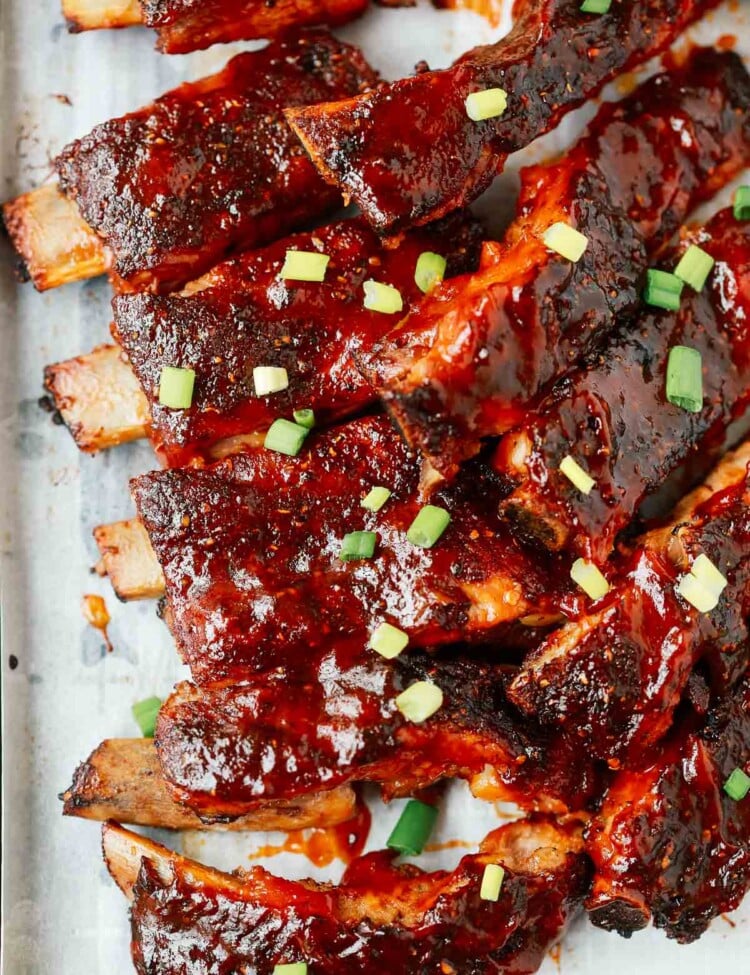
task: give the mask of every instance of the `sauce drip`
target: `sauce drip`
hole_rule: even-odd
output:
[[[290,832],[282,844],[278,845],[271,844],[262,846],[249,855],[249,859],[254,860],[275,856],[281,853],[290,853],[304,855],[317,867],[323,867],[338,859],[347,864],[362,854],[369,835],[371,820],[371,814],[367,806],[360,802],[356,816],[350,820],[332,827],[310,829]]]
[[[100,631],[105,642],[108,652],[112,653],[113,647],[108,634],[107,628],[111,620],[104,598],[98,595],[92,594],[86,594],[82,597],[81,606],[83,616],[92,627]]]

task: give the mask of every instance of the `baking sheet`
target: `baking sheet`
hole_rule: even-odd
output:
[[[185,673],[151,603],[118,605],[107,584],[90,572],[96,555],[90,533],[94,525],[132,514],[126,479],[155,465],[148,446],[134,443],[91,459],[78,453],[69,437],[38,407],[43,364],[78,354],[107,339],[109,290],[104,280],[70,286],[42,295],[12,282],[10,249],[4,241],[0,246],[0,581],[2,595],[3,765],[3,975],[92,975],[130,972],[126,904],[101,864],[98,824],[61,817],[58,795],[69,783],[74,767],[104,738],[137,734],[130,712],[131,702],[153,694],[165,695]],[[219,68],[240,45],[170,59],[153,52],[153,35],[139,30],[68,36],[61,21],[58,0],[0,0],[0,197],[7,199],[49,177],[51,157],[69,140],[88,131],[93,124],[136,107],[183,80],[195,78]],[[679,964],[686,975],[726,969],[750,949],[750,904],[725,921],[720,918],[698,944],[682,949],[651,930],[626,942],[581,923],[567,939],[557,961],[547,961],[544,971],[578,975],[651,972]],[[420,58],[442,67],[468,47],[500,35],[509,18],[496,30],[474,14],[436,11],[427,2],[413,9],[373,11],[340,33],[360,45],[387,78],[406,74]],[[594,111],[590,105],[568,119],[563,127],[523,153],[476,207],[498,230],[512,211],[518,164],[564,149]],[[164,842],[220,867],[248,866],[255,849],[284,842],[281,835],[164,834]],[[472,799],[463,785],[454,787],[442,808],[436,840],[475,843],[508,812]],[[688,36],[704,43],[732,33],[750,58],[750,2],[723,7]],[[106,654],[100,634],[85,622],[79,605],[83,593],[103,594],[112,617],[109,631],[115,652]],[[303,856],[285,854],[259,861],[286,875],[337,879],[342,864],[317,869]],[[377,805],[368,849],[381,847],[403,804]],[[464,850],[456,846],[420,857],[424,866],[454,865]],[[621,95],[633,82],[627,77],[608,90],[604,97]],[[729,202],[729,189],[718,200]]]

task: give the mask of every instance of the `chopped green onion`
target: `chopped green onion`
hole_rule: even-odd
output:
[[[263,445],[268,449],[291,456],[297,455],[310,431],[309,429],[286,419],[281,418],[274,421],[267,433]]]
[[[307,963],[301,962],[294,963],[287,963],[274,965],[273,975],[307,975],[308,969]]]
[[[543,235],[543,241],[546,247],[572,262],[580,260],[588,245],[588,238],[574,228],[563,222],[556,222],[549,227]]]
[[[602,14],[608,12],[610,8],[612,0],[583,0],[580,10],[583,12],[588,13]]]
[[[144,738],[154,738],[156,722],[162,702],[160,698],[154,696],[132,704],[132,714],[141,731]]]
[[[300,409],[293,412],[293,418],[295,423],[310,430],[315,426],[315,415],[313,409]]]
[[[253,368],[253,376],[255,391],[257,396],[264,396],[276,393],[284,390],[288,388],[289,382],[288,374],[286,368],[280,367],[261,366]]]
[[[715,264],[714,258],[701,248],[696,245],[690,245],[681,258],[674,271],[674,275],[697,291],[701,291]]]
[[[372,488],[361,502],[361,506],[374,512],[379,511],[385,504],[393,492],[386,488],[381,486],[377,486]]]
[[[593,600],[597,600],[603,597],[609,590],[609,583],[596,565],[586,559],[580,558],[573,563],[570,572],[571,579]]]
[[[443,702],[443,694],[441,689],[433,683],[428,681],[418,681],[411,685],[397,697],[395,702],[398,709],[406,719],[414,723],[422,723],[439,710]]]
[[[420,855],[434,827],[438,814],[437,808],[417,800],[410,800],[405,807],[397,823],[387,841],[387,846],[403,855]]]
[[[649,269],[647,273],[647,282],[643,297],[647,304],[666,310],[679,311],[681,294],[683,287],[683,282],[676,275],[657,269]]]
[[[416,264],[414,278],[415,282],[422,292],[427,293],[443,280],[447,264],[445,257],[433,252],[425,251],[420,254]]]
[[[289,250],[286,253],[284,264],[279,275],[285,279],[312,282],[323,282],[325,276],[330,256],[316,252]]]
[[[377,533],[370,531],[355,531],[344,536],[339,556],[342,561],[358,560],[371,558],[374,553],[377,541]]]
[[[709,613],[715,608],[720,598],[715,592],[705,587],[692,573],[687,573],[680,581],[676,590],[680,596],[701,613]]]
[[[734,218],[739,221],[745,221],[750,220],[750,186],[746,185],[738,188],[735,194],[734,200],[733,211]]]
[[[505,872],[502,866],[495,864],[487,864],[484,869],[480,890],[480,899],[489,901],[498,902]]]
[[[162,368],[160,376],[159,393],[159,401],[160,405],[175,409],[187,409],[191,407],[196,375],[194,369],[167,366]]]
[[[666,373],[666,397],[668,401],[685,410],[693,413],[700,412],[703,406],[702,358],[700,352],[693,348],[685,346],[675,346],[670,349]]]
[[[370,635],[369,647],[386,659],[394,659],[405,649],[409,642],[408,634],[387,622],[383,622]]]
[[[594,479],[584,470],[580,466],[571,455],[567,455],[559,465],[559,469],[573,484],[580,491],[587,496],[590,493],[595,483]]]
[[[736,767],[727,779],[723,787],[726,794],[736,801],[742,801],[750,792],[750,777],[745,773],[743,769]]]
[[[500,116],[506,111],[508,100],[507,93],[498,86],[469,94],[465,100],[465,109],[468,116],[472,121],[480,121]]]
[[[366,309],[386,314],[394,314],[403,310],[403,301],[400,292],[393,286],[372,280],[367,280],[362,284],[365,294],[364,305]]]
[[[449,512],[444,509],[431,505],[425,505],[420,511],[412,522],[407,532],[407,538],[413,545],[423,548],[431,548],[439,539],[446,529],[451,519]]]
[[[707,589],[715,594],[719,598],[729,582],[716,566],[705,554],[701,553],[696,558],[691,567],[691,574]]]

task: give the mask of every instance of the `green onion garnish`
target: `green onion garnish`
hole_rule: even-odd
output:
[[[690,245],[681,258],[674,271],[674,275],[697,291],[701,291],[715,264],[714,258],[701,248],[695,245]]]
[[[573,564],[570,571],[571,578],[591,599],[596,600],[602,598],[609,590],[609,583],[596,565],[585,559],[579,558]]]
[[[253,376],[255,391],[257,396],[264,396],[273,394],[287,389],[289,385],[289,380],[286,368],[280,367],[260,366],[253,369]]]
[[[711,612],[716,606],[728,582],[721,572],[705,554],[701,553],[695,559],[688,574],[683,577],[677,587],[678,594],[700,612],[705,613]]]
[[[379,511],[385,504],[391,495],[391,490],[381,486],[377,486],[372,488],[361,502],[361,506],[374,512]]]
[[[500,116],[506,111],[508,100],[507,93],[498,86],[469,94],[465,100],[465,109],[468,116],[472,121],[479,121]]]
[[[437,808],[417,800],[409,800],[387,841],[387,846],[403,855],[409,855],[413,856],[421,854],[428,839],[434,827],[438,814]]]
[[[573,484],[583,494],[588,495],[591,491],[595,483],[594,479],[584,470],[580,466],[571,455],[567,455],[559,465],[559,469]]]
[[[422,292],[427,293],[443,280],[447,264],[445,257],[436,253],[427,251],[420,254],[416,265],[414,278],[415,282]]]
[[[736,801],[742,801],[750,792],[750,777],[745,773],[743,769],[736,767],[727,779],[723,787],[726,794]]]
[[[372,280],[368,280],[362,284],[365,294],[364,305],[366,309],[386,314],[394,314],[403,310],[403,301],[400,292],[393,286]]]
[[[330,259],[328,255],[315,252],[288,250],[286,254],[285,261],[280,273],[281,277],[285,279],[312,282],[320,282],[324,280],[328,264]]]
[[[159,388],[159,401],[160,405],[175,409],[187,409],[191,407],[196,375],[194,369],[166,366],[161,369]]]
[[[407,532],[407,538],[413,545],[423,548],[431,548],[439,539],[446,529],[451,519],[449,512],[444,509],[431,505],[425,505],[420,511],[412,522]]]
[[[394,659],[405,649],[409,642],[408,634],[387,622],[383,622],[370,635],[369,647],[386,659]]]
[[[484,869],[480,890],[480,899],[489,901],[498,902],[505,872],[502,866],[495,864],[487,864]]]
[[[670,349],[666,373],[666,397],[668,401],[685,410],[693,413],[700,412],[703,406],[703,394],[702,361],[700,352],[692,347],[680,346],[675,346]]]
[[[406,719],[414,723],[422,723],[439,710],[443,702],[443,694],[441,689],[430,681],[417,681],[396,697],[395,703],[398,709]]]
[[[310,429],[285,419],[276,419],[267,432],[263,445],[268,449],[291,456],[297,456],[306,438],[310,434]]]
[[[344,536],[339,556],[342,561],[358,560],[371,558],[374,553],[377,540],[377,536],[375,532],[369,531],[355,531]]]
[[[602,14],[608,12],[610,8],[612,0],[583,0],[580,10],[583,12],[588,13]]]
[[[294,963],[287,963],[274,965],[273,975],[307,975],[308,969],[307,963],[301,962]]]
[[[308,429],[312,429],[315,424],[315,415],[313,409],[301,409],[293,411],[294,422],[299,425]]]
[[[681,294],[683,287],[683,282],[674,274],[656,269],[649,269],[647,273],[647,282],[643,297],[647,304],[666,310],[679,311]]]
[[[738,188],[734,197],[733,214],[736,220],[741,221],[745,221],[750,220],[750,186],[745,185]]]
[[[154,738],[156,722],[162,702],[160,698],[154,696],[132,704],[132,714],[141,731],[144,738]]]
[[[542,238],[546,247],[572,262],[579,261],[588,246],[588,238],[574,228],[563,222],[556,222],[545,231]]]

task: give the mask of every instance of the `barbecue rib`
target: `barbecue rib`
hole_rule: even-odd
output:
[[[142,24],[157,31],[159,50],[171,54],[185,53],[205,48],[215,43],[277,37],[292,29],[323,24],[331,26],[342,24],[360,15],[367,6],[367,0],[281,0],[271,3],[260,0],[62,0],[63,12],[71,32],[108,28],[122,28]]]
[[[323,176],[355,201],[375,229],[392,232],[436,219],[477,199],[502,169],[507,156],[556,126],[562,117],[597,92],[613,76],[645,61],[670,45],[688,25],[717,4],[718,0],[618,0],[603,17],[582,13],[580,0],[516,0],[516,24],[509,35],[495,44],[472,49],[447,70],[422,72],[360,96],[307,109],[288,109],[286,114]],[[508,109],[498,118],[477,122],[469,120],[464,101],[471,92],[499,86],[508,94]]]
[[[627,525],[645,495],[659,487],[689,456],[723,442],[728,424],[746,408],[750,392],[750,222],[736,223],[730,209],[719,212],[704,229],[688,235],[674,258],[695,243],[715,259],[716,265],[702,292],[684,289],[678,313],[647,309],[634,325],[622,326],[577,369],[566,375],[532,413],[500,443],[494,462],[497,469],[517,483],[515,491],[502,503],[502,510],[525,535],[530,534],[554,550],[566,546],[580,555],[601,563],[610,555],[618,532]],[[671,347],[683,345],[701,352],[704,407],[695,414],[666,400],[666,369]],[[567,454],[576,459],[597,482],[589,494],[581,494],[558,468]],[[672,268],[672,258],[660,264]]]
[[[463,778],[479,798],[514,802],[526,809],[561,812],[585,809],[600,784],[597,768],[577,755],[578,745],[555,730],[551,736],[518,716],[505,700],[504,669],[464,657],[457,659],[415,652],[389,663],[357,646],[337,641],[320,657],[314,673],[297,676],[299,669],[275,671],[252,683],[202,688],[183,682],[163,705],[157,722],[156,745],[163,776],[175,802],[188,808],[206,821],[249,815],[259,803],[266,807],[270,801],[293,801],[308,794],[363,781],[377,782],[386,798],[415,794],[446,778]],[[404,718],[396,704],[397,695],[419,680],[439,686],[444,700],[437,713],[418,725]]]
[[[489,470],[478,461],[449,489],[437,492],[432,501],[450,512],[452,520],[440,541],[429,550],[407,542],[406,532],[422,506],[419,491],[420,468],[384,417],[362,419],[310,438],[298,457],[289,457],[258,446],[206,468],[158,471],[133,479],[130,489],[166,580],[166,616],[181,653],[197,681],[244,678],[283,664],[314,665],[317,653],[329,645],[332,634],[357,640],[363,649],[371,632],[385,619],[407,632],[414,646],[497,635],[498,627],[544,613],[553,619],[562,606],[578,606],[581,600],[553,557],[541,564],[514,542],[497,513],[489,510],[485,499],[500,488]],[[345,562],[339,558],[343,535],[358,530],[376,531],[378,540],[374,558]],[[374,514],[361,506],[361,499],[377,484],[393,492],[383,509]]]
[[[476,853],[464,857],[452,872],[425,873],[414,865],[395,866],[392,853],[373,853],[352,862],[339,886],[283,880],[258,867],[234,876],[201,866],[113,823],[103,827],[104,857],[112,877],[131,902],[132,954],[139,975],[196,975],[205,971],[205,957],[227,959],[222,972],[250,971],[270,975],[276,964],[306,961],[312,971],[335,975],[382,975],[383,969],[395,973],[464,973],[468,975],[521,975],[535,971],[581,905],[588,879],[578,826],[561,827],[541,817],[505,825],[487,836]],[[498,902],[482,900],[479,895],[484,866],[500,862],[506,871]]]
[[[111,268],[129,287],[172,290],[215,264],[230,252],[270,241],[337,207],[341,196],[323,183],[282,117],[282,107],[358,92],[377,79],[358,50],[340,42],[321,29],[270,44],[262,50],[238,55],[220,73],[193,84],[183,84],[143,109],[96,127],[91,134],[69,145],[55,161],[61,188],[43,187],[4,206],[4,218],[11,237],[36,287],[41,290]]]
[[[151,417],[150,432],[157,452],[171,466],[183,465],[199,455],[209,456],[218,443],[232,437],[264,430],[278,417],[290,417],[296,407],[313,408],[317,427],[363,409],[376,395],[353,362],[353,352],[370,349],[392,325],[393,316],[364,308],[362,283],[370,278],[397,288],[407,308],[423,294],[415,282],[415,267],[421,252],[438,252],[448,259],[447,273],[452,275],[476,267],[482,229],[468,216],[453,216],[436,227],[408,234],[398,248],[386,249],[362,220],[347,220],[281,240],[260,251],[250,252],[219,265],[187,289],[191,292],[166,296],[125,294],[115,298],[113,334],[125,353],[144,393],[139,389],[127,364],[111,347],[46,368],[44,384],[79,446],[90,451],[144,434],[143,413]],[[197,375],[191,408],[176,411],[159,405],[158,392],[161,371],[164,366],[190,367]],[[322,252],[330,257],[324,283],[283,280],[280,273],[287,250]],[[284,366],[289,378],[289,388],[271,396],[257,397],[253,380],[253,366]]]
[[[62,796],[64,815],[101,821],[111,819],[139,825],[170,829],[288,830],[335,825],[353,818],[356,811],[356,797],[349,786],[329,788],[319,794],[308,793],[291,800],[284,799],[259,803],[250,812],[223,823],[217,817],[210,823],[203,821],[187,807],[174,802],[163,778],[153,741],[149,739],[112,739],[102,742],[76,771],[71,785]]]
[[[502,244],[487,245],[478,273],[446,283],[426,298],[385,341],[383,352],[364,364],[409,443],[423,452],[437,469],[450,477],[460,463],[477,452],[482,437],[502,434],[524,419],[529,407],[548,386],[602,340],[611,329],[641,309],[642,276],[651,258],[679,227],[690,209],[736,174],[750,158],[750,80],[738,56],[704,49],[695,51],[684,66],[651,79],[621,103],[604,105],[589,131],[559,163],[523,170],[519,215]],[[577,264],[549,251],[541,238],[558,221],[574,226],[587,237],[587,248]]]
[[[684,943],[698,939],[714,917],[737,907],[750,886],[750,798],[732,799],[723,788],[735,768],[750,772],[750,682],[745,680],[731,697],[721,702],[698,729],[695,720],[687,717],[654,755],[645,756],[634,767],[618,772],[587,837],[587,851],[595,863],[595,880],[587,905],[594,924],[627,935],[645,926],[650,918],[672,938]]]
[[[524,712],[545,723],[554,722],[582,738],[589,755],[622,759],[659,740],[668,728],[692,670],[699,661],[705,661],[715,689],[722,692],[744,674],[750,655],[750,494],[747,478],[750,442],[722,460],[706,484],[684,499],[667,526],[647,533],[625,564],[619,579],[587,615],[558,629],[530,655],[509,688],[509,696]],[[710,614],[700,613],[674,592],[677,583],[699,554],[704,552],[730,581],[717,606]]]

